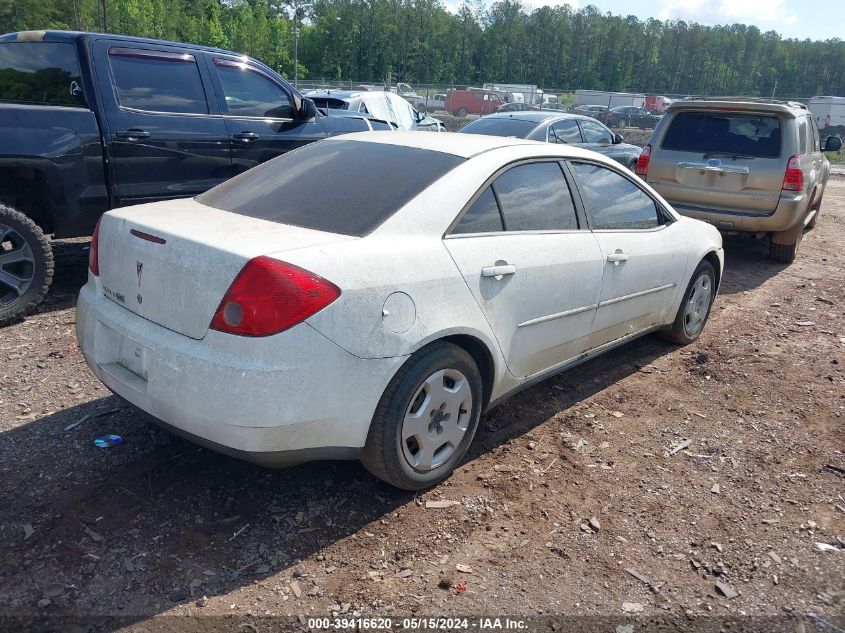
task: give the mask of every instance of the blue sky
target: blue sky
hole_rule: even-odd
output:
[[[660,19],[681,19],[710,25],[740,23],[755,25],[763,31],[774,30],[786,37],[818,39],[838,38],[845,39],[845,2],[841,0],[816,0],[812,2],[797,0],[522,0],[528,8],[546,5],[568,4],[577,8],[592,4],[603,12],[626,15],[634,14],[641,19],[652,17]]]

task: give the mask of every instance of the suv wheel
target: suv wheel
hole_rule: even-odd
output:
[[[419,350],[406,361],[388,385],[376,409],[360,461],[375,476],[401,489],[420,490],[431,486],[446,478],[462,460],[474,436],[481,414],[483,391],[480,373],[474,359],[463,349],[447,342],[437,342]]]
[[[811,220],[807,223],[806,228],[811,229],[815,228],[817,223],[821,208],[822,198],[820,198],[817,202],[816,201],[810,209],[815,212]]]
[[[786,245],[784,244],[770,243],[769,258],[774,262],[790,264],[790,263],[794,262],[800,241],[800,237],[795,243]]]
[[[6,325],[28,313],[43,300],[50,286],[53,275],[53,256],[49,241],[40,228],[29,218],[20,212],[8,206],[0,204],[0,326]]]
[[[454,115],[459,118],[463,118],[467,116],[468,112],[467,109],[463,107],[456,111]]]

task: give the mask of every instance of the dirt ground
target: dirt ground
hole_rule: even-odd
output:
[[[535,615],[599,615],[623,618],[720,616],[801,616],[828,632],[845,629],[845,324],[845,177],[831,180],[817,228],[806,234],[796,263],[787,267],[767,261],[765,244],[735,237],[726,241],[726,275],[709,324],[699,342],[681,349],[650,336],[531,388],[483,417],[479,434],[464,465],[445,483],[416,496],[375,481],[356,463],[313,463],[286,470],[267,470],[201,449],[161,431],[121,405],[89,372],[74,340],[74,295],[86,277],[86,243],[60,244],[57,281],[41,312],[0,332],[0,616],[124,615],[126,631],[150,631],[160,614],[229,615],[246,631],[260,630],[253,620],[265,615],[344,616]],[[112,432],[124,437],[121,445],[99,449],[91,440]],[[447,508],[426,507],[432,501],[456,501]]]

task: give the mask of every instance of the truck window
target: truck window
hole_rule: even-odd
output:
[[[119,106],[146,111],[180,113],[205,114],[209,112],[205,94],[194,55],[170,52],[112,47],[109,51],[109,59]]]
[[[9,42],[0,44],[0,100],[68,106],[85,106],[85,100],[82,91],[79,65],[74,45],[69,43],[27,42]]]
[[[229,114],[248,117],[263,117],[293,119],[294,109],[290,96],[280,87],[258,71],[241,64],[235,65],[224,60],[215,59],[215,63],[222,86]],[[342,109],[349,107],[344,103]]]

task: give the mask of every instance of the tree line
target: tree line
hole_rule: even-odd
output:
[[[453,14],[438,0],[0,0],[0,32],[40,29],[103,30],[110,32],[210,45],[245,53],[260,59],[289,78],[294,75],[294,43],[298,29],[298,77],[331,81],[380,82],[388,78],[413,84],[479,85],[484,82],[535,84],[546,89],[593,89],[671,94],[779,96],[845,95],[845,42],[838,38],[824,41],[785,39],[774,31],[762,32],[756,27],[737,24],[722,26],[611,15],[591,5],[577,11],[567,6],[528,9],[517,0],[501,0],[487,4],[477,0],[466,0]]]

